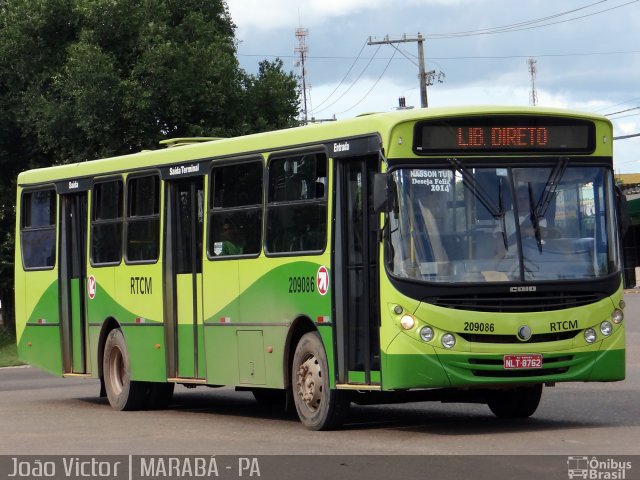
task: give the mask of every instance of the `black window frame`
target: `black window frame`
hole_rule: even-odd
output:
[[[124,237],[125,221],[124,217],[125,207],[125,191],[126,189],[124,179],[120,176],[115,177],[101,178],[94,181],[91,192],[91,210],[90,233],[89,258],[91,266],[97,268],[109,266],[121,266],[124,253],[125,235]],[[102,262],[98,262],[94,260],[94,249],[95,241],[94,226],[113,225],[120,224],[119,241],[119,255],[117,260]],[[98,202],[98,197],[96,194],[96,187],[107,183],[119,183],[120,187],[119,198],[120,202],[119,209],[119,216],[114,218],[100,219],[96,218]]]
[[[329,157],[328,152],[324,149],[301,150],[275,153],[268,158],[266,169],[264,226],[263,245],[265,256],[272,257],[303,256],[322,255],[326,250],[328,243],[329,222],[328,218]],[[317,249],[307,249],[269,250],[270,233],[273,229],[270,223],[275,213],[286,209],[288,213],[282,216],[292,215],[295,208],[300,207],[314,207],[318,207],[318,215],[324,219],[322,227],[323,231],[323,239],[321,247]],[[278,199],[272,198],[272,187],[276,181],[272,167],[276,161],[291,159],[301,159],[306,156],[324,157],[324,177],[323,192],[322,197],[316,198],[317,192],[310,198],[292,198]],[[299,238],[302,243],[303,232]],[[318,182],[314,180],[314,189]],[[308,192],[311,185],[306,185]],[[316,161],[316,174],[317,172],[317,159]]]
[[[20,246],[22,266],[24,271],[41,271],[52,270],[56,267],[58,252],[57,226],[58,222],[58,203],[57,192],[54,186],[49,186],[33,189],[26,189],[21,192],[20,227]],[[29,247],[25,248],[26,242],[24,240],[25,234],[40,232],[49,232],[53,232],[53,240],[52,262],[43,265],[27,266],[25,259],[25,252]],[[29,219],[27,213],[31,211],[26,206],[27,197],[42,192],[50,192],[52,195],[49,201],[49,221],[54,222],[47,225],[40,225],[32,226],[31,222],[27,225]]]
[[[221,163],[215,162],[210,165],[209,173],[207,199],[207,245],[206,252],[208,260],[217,261],[257,258],[261,255],[264,235],[264,228],[265,180],[266,172],[263,156],[235,159]],[[215,171],[227,168],[235,168],[251,164],[259,165],[261,177],[260,182],[256,182],[256,187],[260,188],[260,203],[242,204],[229,207],[222,206],[216,206],[216,196],[218,192],[215,187]],[[259,237],[257,241],[257,250],[249,253],[233,254],[215,254],[215,238],[212,230],[215,224],[214,217],[221,217],[223,226],[231,218],[255,211],[259,213],[258,225]],[[242,225],[244,222],[233,221],[233,225]]]
[[[161,230],[162,226],[161,219],[161,214],[163,199],[161,175],[158,171],[145,172],[129,175],[126,179],[125,197],[124,206],[125,210],[124,215],[124,230],[123,255],[126,265],[137,265],[154,264],[159,261],[161,254]],[[131,226],[154,220],[157,220],[156,239],[156,254],[154,258],[136,259],[130,259],[129,250]],[[154,178],[157,182],[157,195],[154,207],[156,211],[152,214],[138,215],[131,215],[131,204],[131,184],[135,181],[148,178]]]

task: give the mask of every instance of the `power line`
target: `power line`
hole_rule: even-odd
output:
[[[616,107],[626,104],[634,102],[637,100],[640,100],[640,97],[636,97],[631,99],[612,105],[600,108],[597,110],[596,111],[600,112],[600,111]]]
[[[502,33],[507,29],[511,29],[519,27],[528,26],[533,24],[542,22],[580,11],[591,7],[598,4],[604,3],[609,0],[601,0],[576,9],[566,11],[540,18],[517,23],[484,29],[473,30],[440,34],[432,34],[427,37],[432,38],[448,38],[462,36],[466,36],[497,33]]]
[[[392,60],[395,55],[395,52],[389,60],[384,69],[378,78],[371,87],[360,100],[351,107],[346,110],[343,111],[338,113],[337,115],[339,115],[347,112],[358,106],[364,99],[366,99],[373,90],[375,88],[386,72]]]
[[[317,106],[314,110],[316,110],[319,108],[331,98],[344,82],[348,77],[361,55],[368,43],[364,42],[357,56],[354,60],[349,68],[346,73],[332,92],[321,102]]]
[[[640,115],[640,113],[633,113],[635,114],[631,114],[618,117],[610,119],[613,121],[619,120],[622,119],[631,117],[638,116]]]
[[[442,72],[435,73],[435,70],[428,72],[425,71],[424,51],[424,43],[425,37],[419,32],[416,37],[409,37],[405,34],[396,39],[391,39],[387,34],[383,40],[374,40],[369,36],[368,45],[381,45],[383,44],[392,45],[396,43],[417,43],[418,47],[418,64],[420,87],[421,107],[424,108],[428,107],[427,86],[435,77],[441,84],[445,74]]]
[[[320,110],[315,109],[312,113],[317,114],[327,110],[334,105],[344,97],[355,85],[360,79],[371,64],[380,48],[379,46],[374,55],[365,66],[353,83],[335,100],[324,108]]]
[[[412,58],[418,58],[414,55],[410,56],[409,54],[392,43],[390,45],[399,53],[416,66],[417,66],[419,67],[419,63],[413,60],[415,59]],[[392,54],[395,55],[395,54],[396,53]]]
[[[458,38],[472,36],[485,35],[514,32],[535,29],[569,22],[593,16],[627,6],[631,4],[636,3],[640,0],[633,0],[623,4],[588,14],[560,21],[544,23],[540,25],[533,25],[547,20],[551,18],[557,17],[593,6],[599,3],[603,3],[609,0],[602,0],[600,1],[575,10],[565,12],[548,17],[503,27],[496,27],[488,29],[474,31],[443,34],[432,34],[426,37],[431,40]],[[533,26],[519,26],[529,24]]]
[[[611,116],[616,115],[622,113],[624,113],[635,110],[639,110],[640,108],[640,107],[635,107],[631,108],[623,110],[616,112],[605,114],[605,116]]]
[[[614,140],[618,140],[631,138],[636,137],[640,137],[640,133],[634,133],[636,134],[622,135],[624,136],[613,137]]]
[[[560,53],[561,54],[532,54],[510,55],[500,55],[492,56],[488,55],[474,56],[433,57],[428,57],[432,60],[473,60],[496,59],[505,59],[532,58],[586,56],[604,56],[619,55],[640,54],[640,50],[632,50],[628,51],[592,52]],[[289,58],[294,59],[299,57],[290,55],[258,54],[237,54],[238,56],[243,57],[278,58]],[[306,59],[327,60],[354,60],[353,56],[317,56],[307,55]],[[358,57],[354,59],[370,60],[373,57]],[[380,60],[388,60],[390,57],[376,57]],[[408,61],[412,59],[407,57]]]

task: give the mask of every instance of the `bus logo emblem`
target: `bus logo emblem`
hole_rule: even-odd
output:
[[[329,274],[327,268],[324,266],[320,266],[318,270],[317,275],[316,281],[318,293],[321,295],[325,295],[327,293],[329,286]]]
[[[89,299],[93,300],[95,298],[96,292],[96,281],[93,275],[92,275],[88,277],[87,282],[87,292]]]

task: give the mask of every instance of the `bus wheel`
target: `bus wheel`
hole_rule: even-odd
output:
[[[148,387],[142,382],[131,381],[130,361],[123,334],[120,329],[114,329],[108,334],[105,345],[103,360],[103,370],[105,386],[108,399],[111,406],[117,410],[134,410],[142,408],[146,402],[149,392]]]
[[[487,404],[496,417],[501,418],[526,418],[531,416],[536,410],[540,402],[542,391],[542,384],[532,386],[520,387],[508,390],[504,390],[490,391],[487,399]]]
[[[310,332],[302,336],[298,343],[294,354],[292,368],[292,381],[294,402],[299,417],[304,426],[312,430],[328,430],[340,427],[348,412],[350,401],[346,391],[333,390],[329,388],[329,381],[327,357],[319,334],[315,332]]]

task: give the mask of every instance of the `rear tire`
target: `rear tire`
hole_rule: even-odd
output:
[[[103,359],[103,371],[105,387],[108,399],[111,406],[116,410],[137,410],[145,406],[149,393],[148,385],[143,382],[132,381],[131,376],[130,361],[124,337],[120,329],[114,329],[108,334],[105,345]]]
[[[320,335],[316,332],[309,332],[301,337],[298,343],[294,354],[292,366],[292,387],[295,406],[300,420],[307,429],[314,430],[327,430],[339,428],[342,424],[348,412],[350,404],[348,392],[329,389],[329,372],[327,358]]]
[[[487,404],[496,417],[506,419],[527,418],[534,414],[539,404],[541,397],[543,385],[538,383],[538,385],[518,387],[510,390],[505,390],[489,391],[487,398]]]

